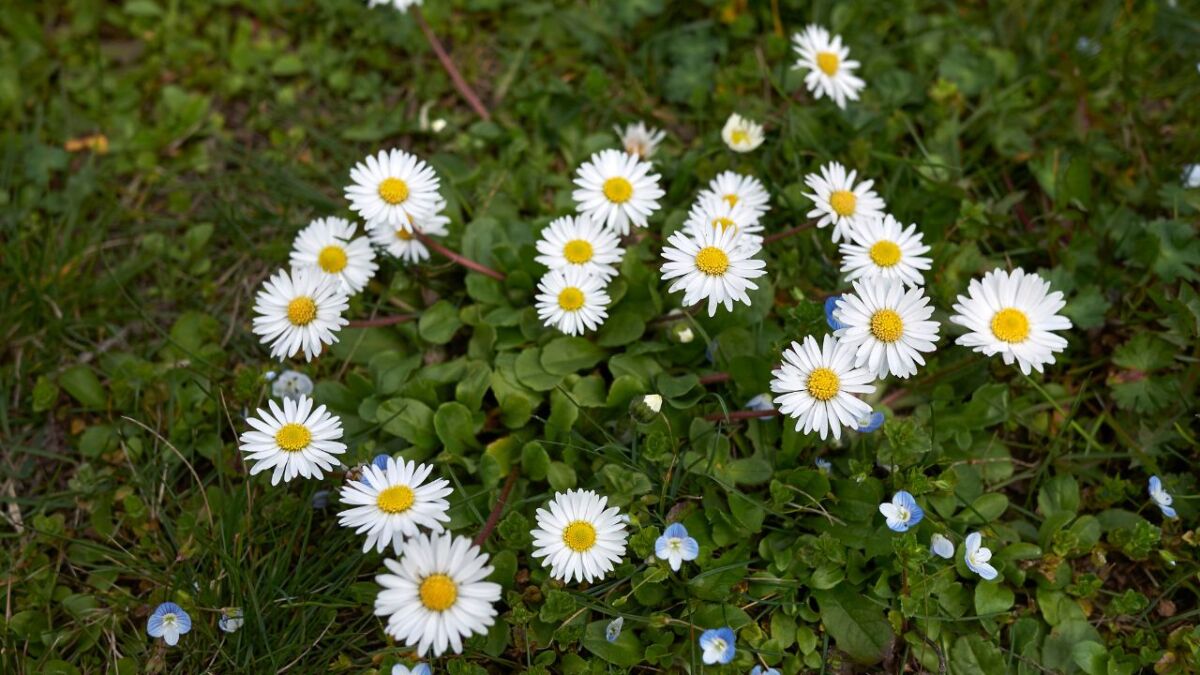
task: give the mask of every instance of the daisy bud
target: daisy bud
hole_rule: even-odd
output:
[[[632,403],[630,407],[630,413],[638,422],[648,423],[654,420],[661,410],[662,402],[662,396],[655,394],[643,396]]]

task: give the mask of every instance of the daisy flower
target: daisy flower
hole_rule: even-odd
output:
[[[880,278],[896,280],[910,286],[920,286],[924,284],[923,272],[931,268],[931,259],[923,254],[930,252],[930,247],[923,244],[923,236],[912,223],[906,228],[888,213],[881,218],[867,218],[847,231],[847,241],[841,244],[840,249],[843,259],[841,270],[848,282],[858,279]]]
[[[872,376],[867,370],[852,366],[853,348],[843,344],[828,334],[820,345],[812,335],[805,337],[803,344],[793,342],[790,348],[783,351],[783,367],[774,370],[770,389],[778,395],[775,399],[781,413],[797,418],[796,431],[807,433],[818,432],[823,441],[831,431],[835,439],[840,439],[842,427],[857,428],[859,420],[870,414],[871,407],[853,394],[871,394],[875,389]]]
[[[736,113],[732,113],[726,122],[722,130],[722,137],[727,146],[736,152],[745,153],[753,151],[763,143],[765,137],[762,125],[743,117]]]
[[[607,317],[606,307],[611,301],[605,289],[607,284],[604,278],[591,275],[575,266],[561,270],[552,269],[540,279],[538,288],[540,292],[536,297],[536,309],[545,326],[552,326],[569,335],[578,335],[598,328]]]
[[[885,517],[888,528],[896,532],[904,532],[916,525],[923,519],[924,512],[909,492],[902,490],[894,494],[891,503],[885,502],[879,505],[879,511]]]
[[[395,459],[387,456],[382,469],[374,463],[363,468],[360,480],[348,482],[341,491],[340,501],[353,507],[339,513],[339,525],[355,528],[356,534],[367,533],[362,552],[375,548],[376,552],[382,552],[390,542],[397,554],[401,553],[405,538],[416,537],[421,527],[439,533],[450,519],[446,497],[452,493],[448,481],[441,479],[426,482],[433,469],[431,465]]]
[[[951,559],[954,554],[954,544],[946,537],[939,533],[935,533],[931,539],[930,552],[934,555],[946,559]]]
[[[1006,365],[1016,362],[1023,373],[1028,375],[1032,369],[1042,373],[1044,364],[1055,362],[1054,354],[1067,348],[1067,339],[1050,331],[1071,329],[1073,323],[1067,318],[1056,313],[1066,305],[1062,292],[1049,292],[1050,284],[1039,276],[1019,268],[1010,273],[998,268],[986,274],[982,280],[971,279],[967,296],[959,295],[953,309],[958,313],[950,317],[950,321],[966,327],[971,331],[957,338],[956,343],[988,356],[1001,355]]]
[[[328,277],[339,281],[343,290],[350,296],[362,291],[378,269],[373,248],[366,237],[354,238],[356,225],[344,219],[331,217],[315,220],[298,234],[294,242],[290,260],[292,268],[306,268]]]
[[[1159,477],[1156,474],[1149,479],[1148,488],[1149,495],[1154,502],[1160,509],[1165,517],[1173,519],[1178,517],[1176,512],[1172,506],[1173,500],[1172,496],[1165,490]]]
[[[734,229],[702,228],[692,233],[680,231],[672,234],[661,254],[667,261],[662,268],[664,280],[676,279],[669,288],[669,293],[684,289],[683,305],[690,306],[708,298],[708,316],[715,315],[717,306],[723,304],[727,310],[732,311],[734,300],[751,304],[746,290],[759,288],[751,279],[765,275],[765,262],[752,258],[757,252],[738,243],[739,233]]]
[[[817,227],[822,228],[833,224],[832,240],[836,243],[856,227],[874,218],[882,217],[886,204],[872,189],[873,181],[868,180],[855,184],[856,170],[847,172],[844,166],[837,162],[830,162],[820,168],[820,173],[807,174],[804,182],[813,192],[804,194],[814,202],[814,209],[807,213],[808,218],[818,218]]]
[[[698,200],[702,200],[714,197],[725,200],[732,206],[740,205],[748,209],[753,213],[756,220],[761,218],[769,209],[770,196],[761,181],[754,176],[739,174],[733,171],[724,171],[712,179],[704,190],[699,193]]]
[[[843,327],[833,332],[841,343],[855,350],[854,366],[865,367],[878,379],[890,374],[906,379],[917,372],[917,366],[926,364],[922,353],[933,352],[938,338],[939,323],[930,319],[934,311],[921,287],[906,289],[902,284],[882,279],[853,283],[854,293],[842,295],[833,316]]]
[[[694,235],[705,229],[725,231],[731,229],[739,235],[737,243],[755,252],[762,247],[762,235],[763,227],[754,211],[740,203],[734,204],[715,196],[704,198],[698,198],[691,208],[683,226]]]
[[[254,310],[257,315],[253,320],[253,330],[271,350],[271,356],[283,360],[303,350],[307,361],[319,355],[325,345],[334,343],[338,339],[335,333],[348,324],[348,320],[340,315],[349,307],[347,296],[337,280],[306,269],[281,270],[264,283],[257,295]]]
[[[405,225],[376,222],[367,226],[367,232],[373,244],[383,249],[387,254],[399,259],[405,264],[414,264],[430,258],[429,250],[422,241],[415,236],[414,231],[433,237],[445,237],[448,233],[447,226],[451,219],[442,213],[447,203],[439,198],[433,214],[419,218],[408,218]]]
[[[621,634],[623,627],[623,617],[619,616],[607,624],[605,631],[605,637],[608,642],[613,643],[618,639]]]
[[[827,97],[833,100],[839,108],[845,109],[847,99],[856,101],[866,83],[852,72],[860,67],[860,62],[849,59],[849,50],[843,44],[840,36],[830,34],[825,28],[815,25],[808,25],[803,32],[793,34],[793,48],[799,57],[793,68],[807,70],[804,83],[817,100]]]
[[[572,194],[581,214],[623,235],[629,234],[631,224],[637,227],[646,227],[648,218],[660,208],[658,200],[666,194],[659,186],[659,175],[650,173],[652,164],[640,160],[638,156],[620,150],[606,149],[595,154],[577,170],[574,182],[578,187]]]
[[[673,523],[667,527],[663,535],[656,540],[655,553],[659,559],[668,561],[672,570],[678,572],[681,567],[683,561],[691,561],[697,559],[699,552],[698,542],[693,538],[689,536],[685,526],[680,523]]]
[[[699,645],[702,650],[702,660],[706,665],[727,664],[732,661],[736,653],[735,644],[735,636],[731,628],[727,627],[716,629],[710,629],[703,632],[699,639]]]
[[[976,532],[970,534],[966,537],[964,549],[964,560],[969,569],[978,574],[985,580],[993,580],[998,576],[998,572],[989,562],[992,556],[990,549],[981,546],[982,537],[980,533]]]
[[[388,572],[375,577],[382,589],[376,596],[374,614],[388,617],[385,631],[395,639],[416,650],[422,657],[432,650],[435,656],[440,656],[448,649],[461,654],[464,638],[486,634],[498,614],[494,604],[501,598],[501,585],[484,580],[494,571],[487,563],[489,557],[468,539],[447,533],[437,535],[420,534],[407,542],[401,560],[384,559]]]
[[[666,132],[648,126],[643,122],[639,121],[628,125],[623,129],[619,126],[614,126],[614,130],[621,142],[623,147],[628,154],[637,156],[644,160],[650,159],[666,136]]]
[[[164,602],[158,606],[150,616],[147,625],[147,632],[150,637],[155,638],[161,637],[168,646],[175,646],[178,642],[181,635],[190,631],[192,626],[190,616],[179,606],[172,602]]]
[[[616,265],[620,264],[624,251],[619,245],[619,238],[613,231],[586,217],[563,216],[552,221],[542,232],[536,247],[540,254],[535,260],[551,269],[577,268],[587,273],[607,280],[617,275]]]
[[[367,157],[350,171],[353,184],[345,188],[345,195],[353,211],[357,212],[369,225],[377,223],[406,228],[410,226],[409,216],[416,221],[434,215],[441,200],[439,193],[439,178],[431,167],[418,157],[403,150],[393,149]]]
[[[240,449],[246,453],[245,460],[255,462],[249,473],[255,475],[268,469],[273,469],[271,484],[276,485],[281,480],[290,481],[297,476],[321,479],[324,471],[330,471],[339,462],[333,456],[346,452],[346,445],[339,441],[343,434],[340,418],[329,413],[324,405],[313,410],[313,400],[303,395],[296,399],[284,399],[282,410],[274,400],[268,400],[269,411],[257,409],[258,418],[247,418],[247,422],[253,429],[240,435]]]
[[[565,582],[601,580],[621,559],[625,552],[627,536],[626,525],[616,507],[605,509],[608,499],[588,490],[571,490],[565,493],[557,493],[545,508],[539,508],[536,513],[537,528],[531,531],[535,549],[532,557],[543,558],[542,566],[550,566],[550,576]]]
[[[313,381],[305,374],[292,370],[287,370],[278,376],[272,383],[272,393],[276,398],[287,399],[297,399],[302,395],[311,395],[314,387]]]

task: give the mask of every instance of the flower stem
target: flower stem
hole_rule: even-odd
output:
[[[490,113],[458,70],[452,59],[440,41],[430,28],[418,6],[413,6],[409,10],[414,20],[426,38],[459,93],[479,117],[486,121],[491,121]]]
[[[415,237],[432,250],[462,266],[500,281],[504,281],[506,277],[504,274],[469,259],[445,247],[428,237],[425,233],[414,230]]]
[[[482,529],[473,541],[474,545],[482,547],[498,523],[500,517],[509,495],[516,482],[519,474],[518,470],[515,466],[510,472],[492,509]]]
[[[705,385],[727,381],[731,379],[731,375],[726,372],[718,372],[700,377],[699,380],[700,384]]]
[[[749,419],[764,418],[775,416],[779,414],[779,410],[740,410],[727,413],[714,413],[706,416],[705,419],[709,421],[736,421]]]
[[[418,319],[419,314],[401,314],[354,321],[350,321],[347,327],[352,328],[357,328],[380,327],[399,324]]]

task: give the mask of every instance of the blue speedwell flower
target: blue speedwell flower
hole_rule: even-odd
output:
[[[816,458],[814,462],[818,470],[821,474],[826,475],[830,474],[832,466],[830,461],[820,458]]]
[[[735,636],[731,628],[727,627],[716,629],[710,629],[703,632],[699,639],[699,645],[702,649],[702,659],[705,664],[711,665],[719,663],[726,664],[732,661],[736,653],[735,644]]]
[[[697,541],[688,535],[686,528],[680,523],[673,523],[666,529],[665,533],[656,540],[655,550],[656,556],[660,559],[668,561],[672,570],[677,572],[681,567],[682,561],[690,561],[696,559],[699,553],[699,547]]]
[[[891,503],[883,502],[879,507],[879,511],[885,516],[888,528],[897,532],[903,532],[916,525],[922,520],[924,513],[911,494],[906,491],[902,490],[894,495]]]
[[[776,669],[772,668],[763,669],[763,666],[757,665],[750,671],[750,675],[780,675],[780,671]]]
[[[244,623],[242,608],[233,607],[222,609],[221,616],[218,621],[218,626],[222,631],[230,633],[236,632]]]
[[[765,414],[760,417],[764,418],[768,418],[772,417],[775,410],[770,394],[764,393],[755,396],[745,404],[745,408],[749,410],[763,411]]]
[[[388,464],[389,455],[381,453],[375,456],[372,461],[372,465],[386,473]],[[366,485],[371,485],[369,476],[369,472],[364,471],[361,479]]]
[[[843,323],[834,318],[834,312],[837,307],[837,302],[841,299],[842,295],[833,295],[826,299],[824,305],[824,312],[827,323],[832,330],[839,330],[846,327]]]
[[[859,420],[859,424],[857,431],[861,433],[869,433],[875,431],[881,427],[885,421],[885,417],[883,413],[874,410],[869,416]]]
[[[272,383],[272,393],[276,398],[298,400],[302,396],[310,396],[314,388],[313,381],[305,374],[292,370],[288,370],[279,375]]]
[[[1176,511],[1172,508],[1173,499],[1171,495],[1163,488],[1161,479],[1156,475],[1150,477],[1148,485],[1148,489],[1150,497],[1160,509],[1165,517],[1173,519],[1178,517]]]
[[[177,644],[180,636],[190,631],[192,625],[190,617],[183,609],[173,602],[164,602],[158,606],[148,619],[147,632],[153,638],[163,638],[167,645],[172,646]]]
[[[623,617],[618,617],[607,624],[605,631],[606,640],[611,643],[615,642],[621,634],[623,626]]]
[[[978,574],[986,580],[992,580],[998,576],[998,572],[989,562],[992,555],[990,549],[981,546],[982,536],[977,532],[968,535],[965,541],[965,547],[964,560],[970,570]]]
[[[392,666],[391,675],[431,675],[431,669],[429,665],[424,663],[418,663],[411,668],[398,664]]]
[[[939,533],[935,533],[931,539],[931,543],[930,550],[932,554],[945,559],[949,559],[953,557],[955,545],[946,537]]]

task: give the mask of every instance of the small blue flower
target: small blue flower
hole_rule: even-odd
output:
[[[998,576],[998,572],[989,562],[992,555],[990,549],[981,546],[982,535],[977,532],[968,535],[965,542],[964,560],[970,570],[978,574],[985,580],[993,580]]]
[[[397,664],[392,667],[391,675],[431,675],[431,669],[429,665],[424,663],[419,663],[412,667],[411,669],[403,665]]]
[[[1178,517],[1176,511],[1172,508],[1173,498],[1163,487],[1160,479],[1156,474],[1149,479],[1148,487],[1148,491],[1151,498],[1161,510],[1164,516],[1171,519],[1175,519]]]
[[[816,458],[814,462],[819,472],[824,475],[829,475],[831,472],[832,466],[830,461],[820,458]]]
[[[826,299],[824,305],[824,312],[827,323],[832,330],[840,330],[847,326],[834,318],[834,313],[837,308],[837,302],[841,299],[842,295],[833,295]]]
[[[879,507],[879,511],[885,516],[888,528],[896,532],[903,532],[916,525],[922,520],[924,513],[911,494],[906,491],[902,490],[893,495],[892,503],[884,502]]]
[[[931,543],[930,550],[932,554],[945,559],[952,559],[954,552],[954,544],[946,537],[939,533],[935,533],[931,539]]]
[[[318,490],[312,495],[311,502],[312,509],[323,509],[327,507],[330,493],[330,490]]]
[[[885,420],[885,416],[882,412],[874,411],[867,417],[858,421],[859,425],[857,431],[861,433],[869,433],[875,431],[881,427]]]
[[[220,629],[225,632],[230,633],[236,632],[244,623],[242,608],[232,607],[234,608],[226,608],[222,610],[218,623]]]
[[[752,410],[762,411],[769,414],[759,416],[763,418],[768,418],[772,417],[775,410],[771,395],[766,393],[755,396],[745,404],[745,409]]]
[[[716,629],[710,629],[703,632],[699,639],[699,645],[702,649],[702,659],[705,664],[711,665],[719,663],[726,664],[732,661],[736,653],[735,644],[735,636],[731,628],[727,627]]]
[[[607,641],[613,643],[618,639],[621,634],[623,626],[623,617],[619,616],[607,624],[605,631],[605,636]]]
[[[680,523],[672,523],[656,541],[655,552],[658,558],[669,562],[672,571],[679,571],[682,561],[688,561],[695,560],[699,553],[699,547],[697,541],[688,535],[686,528]]]
[[[389,455],[381,453],[375,456],[372,461],[372,465],[386,473],[389,459],[392,459]],[[361,481],[367,485],[371,485],[369,472],[363,471]]]
[[[158,606],[148,619],[147,632],[153,638],[162,637],[167,645],[175,646],[178,642],[180,636],[190,631],[192,625],[190,617],[183,609],[173,602],[164,602]]]
[[[750,675],[780,675],[780,673],[777,669],[771,668],[763,669],[761,665],[757,665],[750,671]]]
[[[711,364],[715,364],[715,359],[718,348],[718,343],[716,339],[714,339],[707,344],[705,352],[706,360]]]
[[[310,396],[314,388],[313,381],[305,374],[292,370],[288,370],[279,375],[272,384],[272,392],[275,397],[290,400],[297,400],[302,396]]]

